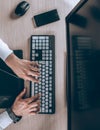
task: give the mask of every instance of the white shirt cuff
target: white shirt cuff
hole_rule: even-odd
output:
[[[0,114],[0,126],[3,130],[4,129],[8,126],[13,122],[11,118],[9,116],[7,112],[6,111]]]
[[[0,55],[1,59],[5,61],[8,56],[12,53],[14,52],[9,48],[7,44],[5,43],[0,39]]]

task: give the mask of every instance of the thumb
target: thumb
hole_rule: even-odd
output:
[[[26,88],[24,88],[22,92],[17,96],[17,100],[23,98],[23,97],[26,93]]]

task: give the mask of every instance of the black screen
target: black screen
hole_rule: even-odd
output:
[[[67,59],[68,63],[67,70],[67,90],[68,110],[68,130],[100,130],[100,0],[87,0],[89,1],[84,0],[79,3],[66,18],[67,36]]]
[[[51,23],[59,20],[60,19],[58,13],[56,9],[49,11],[35,16],[34,17],[35,22],[37,27]]]

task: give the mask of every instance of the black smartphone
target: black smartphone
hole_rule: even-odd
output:
[[[33,16],[35,17],[33,18],[35,22],[35,26],[37,27],[45,25],[56,21],[60,20],[57,9],[56,9],[43,13]]]

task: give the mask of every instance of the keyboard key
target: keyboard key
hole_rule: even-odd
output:
[[[49,40],[47,38],[46,42],[47,44],[45,45],[50,45],[48,44]]]
[[[39,38],[38,37],[34,37],[36,36],[32,37],[33,41],[35,38],[35,40]]]
[[[52,107],[52,104],[50,102],[49,107]]]
[[[39,39],[43,39],[42,40],[46,38],[44,36],[40,36]]]
[[[49,91],[52,91],[52,87],[51,88],[50,86]]]
[[[46,40],[49,40],[49,38],[50,37],[46,36]]]
[[[49,112],[52,113],[52,109],[50,109]]]

